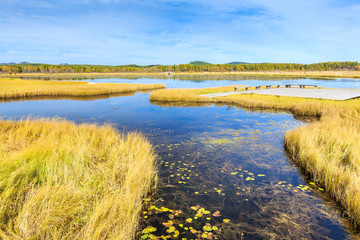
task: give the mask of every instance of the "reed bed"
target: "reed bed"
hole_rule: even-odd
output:
[[[27,80],[15,79],[0,79],[0,99],[6,100],[9,99],[16,99],[36,97],[47,96],[51,97],[80,96],[87,96],[106,95],[122,93],[165,88],[165,85],[161,84],[147,84],[107,83],[91,84],[87,82],[56,81]]]
[[[226,104],[239,106],[249,108],[278,109],[290,111],[295,114],[305,116],[319,117],[319,121],[314,122],[302,127],[288,131],[285,135],[285,147],[298,165],[307,173],[311,176],[314,182],[321,186],[343,206],[345,214],[352,220],[356,227],[360,228],[360,107],[360,99],[356,99],[341,101],[318,99],[310,99],[293,97],[273,96],[250,94],[232,95],[224,97],[211,98],[198,95],[202,94],[229,91],[226,86],[221,88],[201,89],[178,89],[160,90],[153,92],[150,96],[151,102],[166,102],[171,103],[185,102]]]
[[[117,132],[110,126],[100,126],[89,124],[78,125],[62,120],[44,120],[0,121],[0,239],[133,239],[138,225],[139,217],[144,196],[150,191],[156,173],[155,156],[152,147],[142,135],[137,133],[121,134]]]

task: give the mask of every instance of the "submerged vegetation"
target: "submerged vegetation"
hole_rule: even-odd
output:
[[[105,95],[123,93],[146,90],[165,88],[165,85],[161,84],[125,84],[106,83],[92,84],[85,82],[57,81],[26,80],[16,79],[0,79],[0,99],[4,100],[11,99],[27,98],[47,96],[50,97],[62,97],[71,96],[75,97],[84,96],[88,96]]]
[[[248,108],[277,109],[288,110],[297,115],[318,117],[319,121],[290,131],[285,134],[285,146],[296,162],[300,166],[314,179],[312,180],[330,194],[344,207],[346,215],[359,227],[360,223],[360,145],[360,99],[356,99],[344,101],[310,99],[291,97],[286,97],[243,94],[212,98],[200,96],[199,95],[208,93],[232,91],[234,87],[221,87],[219,88],[197,89],[179,89],[159,90],[152,93],[150,97],[151,101],[155,103],[160,102],[167,102],[176,104],[180,102],[213,103],[235,105]]]
[[[155,157],[152,147],[142,135],[137,133],[119,134],[111,126],[101,126],[86,124],[78,125],[65,121],[55,120],[25,120],[16,122],[0,120],[0,239],[133,239],[137,228],[144,196],[150,190],[155,174]]]
[[[261,71],[327,71],[360,70],[360,64],[357,62],[328,62],[309,64],[281,63],[237,63],[237,62],[226,64],[212,64],[200,61],[196,61],[189,64],[169,65],[150,65],[146,66],[132,65],[110,66],[100,65],[61,65],[39,64],[24,64],[4,65],[0,65],[0,73],[8,74],[27,73],[47,73],[51,74],[58,73],[129,73],[133,72],[140,73],[175,72],[239,72],[248,71],[252,72]]]

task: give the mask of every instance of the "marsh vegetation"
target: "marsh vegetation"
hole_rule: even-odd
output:
[[[18,79],[0,79],[0,99],[5,100],[29,98],[44,97],[81,97],[101,95],[105,96],[106,95],[139,91],[144,90],[150,90],[162,88],[166,87],[161,84],[113,84],[109,83],[105,84],[90,84],[86,82],[57,81],[24,80]]]
[[[297,168],[300,164],[288,158],[284,150],[284,137],[287,131],[293,129],[302,129],[306,123],[311,127],[315,120],[323,120],[325,113],[319,111],[323,101],[315,104],[312,114],[300,110],[312,101],[295,102],[293,98],[273,99],[268,96],[246,96],[250,102],[248,106],[225,100],[218,103],[208,100],[200,102],[197,95],[212,92],[234,90],[231,86],[223,88],[174,90],[153,92],[149,103],[149,93],[137,93],[133,95],[92,101],[62,100],[2,102],[0,112],[3,118],[15,120],[27,115],[39,117],[61,117],[80,123],[111,123],[113,127],[125,132],[140,131],[151,142],[158,156],[158,176],[157,191],[152,195],[145,198],[139,220],[140,224],[135,238],[150,239],[158,238],[167,239],[177,238],[236,239],[292,239],[296,238],[313,239],[323,239],[356,238],[356,228],[342,215],[344,214],[323,185],[305,172],[302,168]],[[175,101],[153,101],[154,94],[168,92],[166,95]],[[330,100],[327,107],[348,108],[356,107],[357,102],[342,106],[334,105]],[[182,91],[182,99],[176,102],[177,91]],[[202,86],[214,86],[209,82],[196,82]],[[287,113],[299,109],[299,115]],[[195,86],[177,82],[178,86]],[[303,115],[311,115],[310,122]]]
[[[110,126],[100,126],[88,124],[77,125],[63,120],[44,120],[0,121],[0,233],[1,239],[129,239],[133,238],[138,225],[143,199],[151,188],[156,173],[155,156],[152,148],[148,141],[140,134],[136,133],[120,134]]]

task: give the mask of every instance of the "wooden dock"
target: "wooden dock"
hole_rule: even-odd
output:
[[[260,88],[257,90],[240,90],[240,92],[237,88],[237,91],[220,93],[206,94],[200,96],[215,97],[226,96],[230,95],[239,94],[259,94],[264,95],[287,96],[293,97],[312,98],[320,99],[341,100],[346,100],[360,97],[360,89],[325,89],[293,88],[286,88],[280,87],[278,88],[266,88],[264,89]]]

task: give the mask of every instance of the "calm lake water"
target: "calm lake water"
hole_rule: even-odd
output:
[[[96,83],[142,83],[146,84],[159,83],[165,84],[169,88],[196,88],[213,87],[237,85],[245,85],[256,86],[254,85],[277,84],[314,84],[322,87],[335,88],[346,88],[350,89],[353,88],[360,89],[360,79],[349,79],[345,78],[331,79],[320,78],[314,79],[310,78],[288,77],[278,77],[256,76],[223,75],[187,75],[178,77],[166,76],[157,76],[150,78],[140,78],[136,77],[130,78],[90,78],[86,79],[82,78],[71,78],[65,77],[60,79],[57,77],[40,77],[36,78],[32,77],[29,79],[50,80],[67,80],[78,81],[84,80]]]
[[[0,116],[5,119],[18,119],[30,116],[35,117],[60,117],[76,122],[109,123],[121,131],[135,130],[144,133],[154,146],[159,157],[159,174],[157,191],[147,202],[146,208],[142,214],[142,229],[137,237],[164,236],[192,239],[199,237],[213,239],[356,239],[359,235],[343,216],[336,204],[321,189],[306,178],[287,156],[283,148],[284,132],[307,123],[305,119],[296,119],[292,114],[284,112],[252,111],[234,107],[210,105],[182,107],[169,105],[156,105],[149,102],[149,93],[137,93],[123,96],[100,99],[69,99],[4,102],[0,103]],[[265,84],[269,81],[287,83],[301,80],[269,80],[265,83],[261,80],[230,80],[194,81],[154,79],[95,79],[95,82],[164,83],[167,87],[188,88],[197,88],[241,84],[252,85]],[[318,84],[324,87],[360,88],[359,80],[349,80],[337,81],[304,79],[310,84]]]

